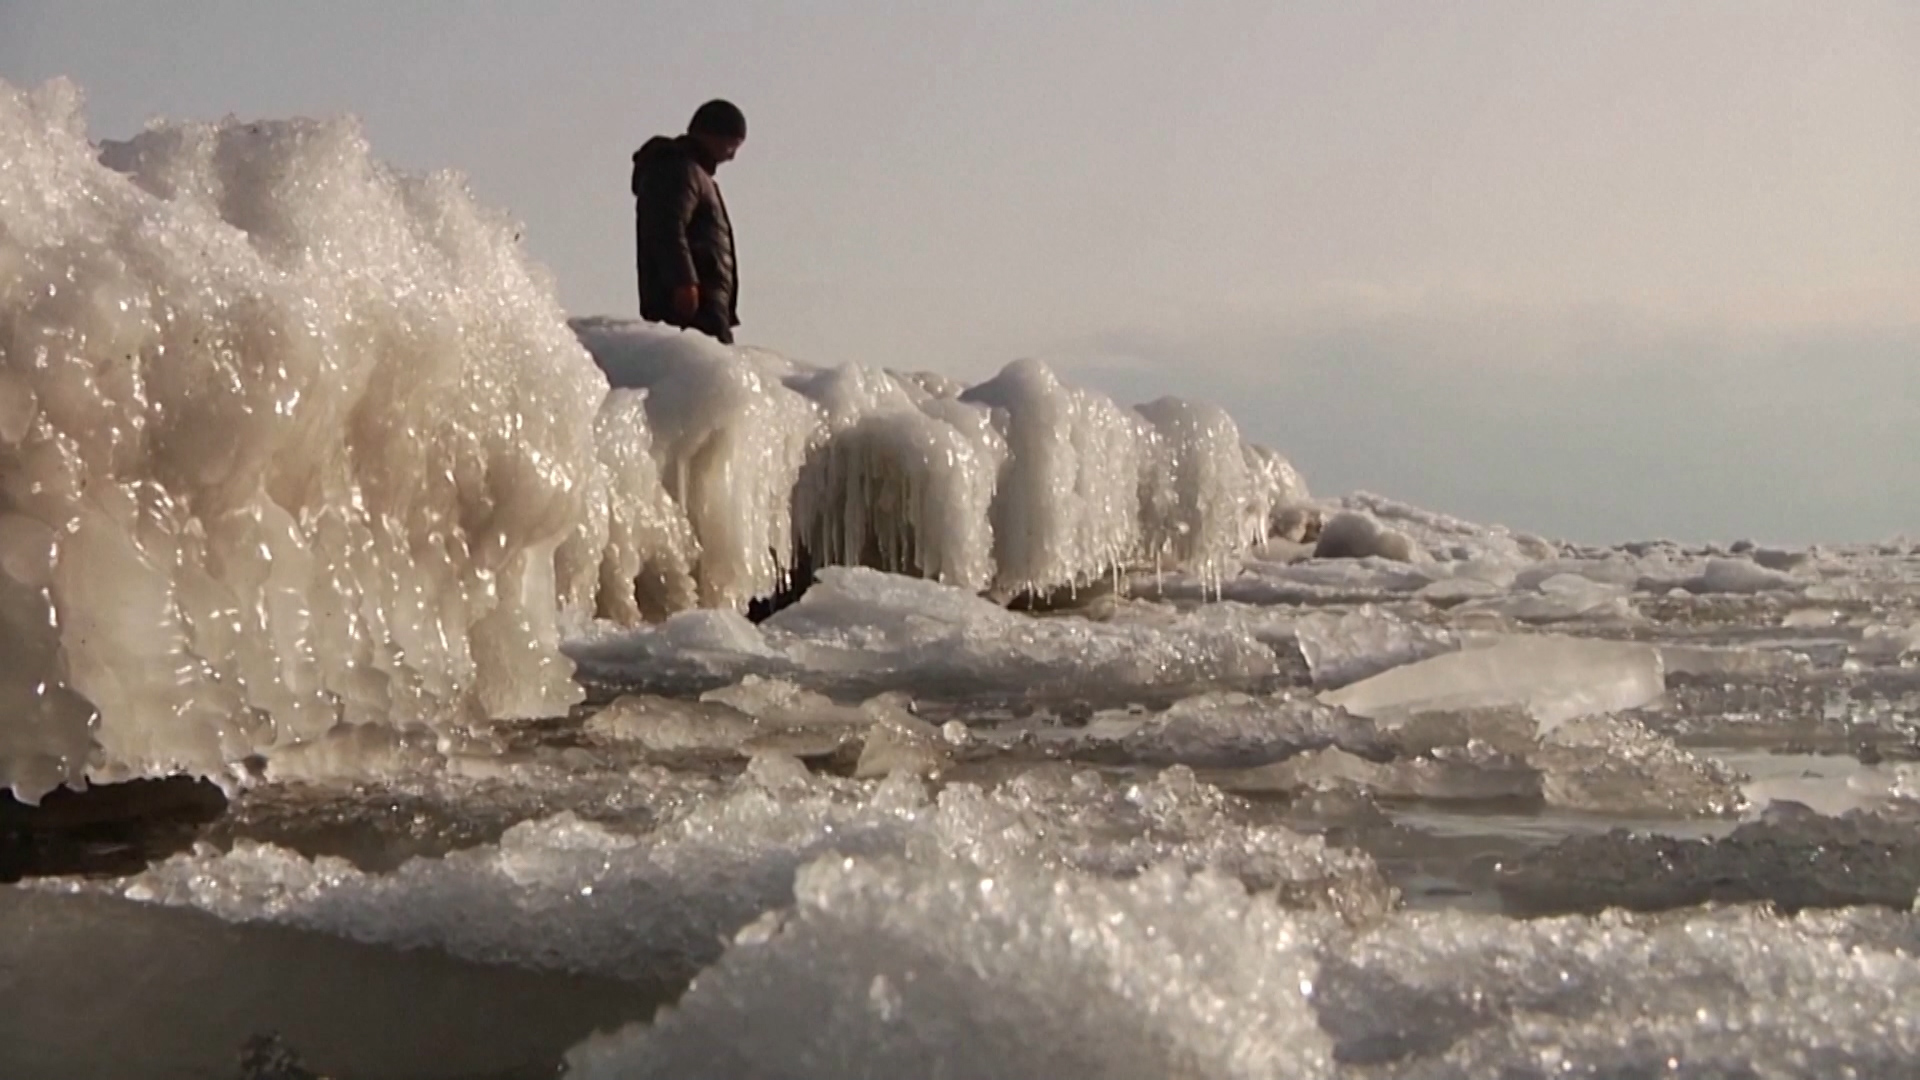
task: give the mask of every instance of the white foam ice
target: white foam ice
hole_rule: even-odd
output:
[[[1473,642],[1471,647],[1405,665],[1321,695],[1322,701],[1391,726],[1417,714],[1511,707],[1525,709],[1545,732],[1575,717],[1640,708],[1660,698],[1666,687],[1659,650],[1646,644],[1538,635],[1502,635]]]
[[[606,386],[566,328],[549,284],[518,248],[514,223],[478,208],[452,175],[402,176],[376,162],[355,122],[312,120],[160,124],[124,142],[89,144],[72,84],[57,81],[31,94],[0,84],[0,366],[0,505],[6,552],[0,595],[11,645],[0,665],[0,781],[30,797],[61,781],[181,770],[219,775],[226,762],[349,724],[477,711],[496,715],[553,714],[579,697],[557,648],[555,554],[608,482],[592,426]]]

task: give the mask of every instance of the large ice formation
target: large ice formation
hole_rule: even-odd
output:
[[[358,127],[345,121],[157,125],[126,142],[89,145],[72,88],[59,82],[31,95],[0,86],[0,505],[0,602],[9,641],[0,668],[0,781],[30,796],[64,780],[178,770],[212,773],[241,756],[323,733],[339,722],[550,713],[577,696],[557,647],[555,550],[608,500],[610,482],[593,429],[606,387],[571,336],[549,286],[519,251],[512,223],[482,211],[450,176],[401,177],[375,161]]]
[[[1246,445],[1224,411],[1168,398],[1130,409],[1026,359],[971,389],[933,374],[809,367],[767,352],[615,319],[568,320],[510,220],[478,206],[456,175],[406,175],[381,164],[352,119],[154,123],[127,142],[89,142],[76,89],[61,80],[29,93],[0,82],[0,561],[0,783],[30,799],[60,783],[179,771],[221,776],[233,762],[367,722],[445,723],[561,712],[578,697],[559,629],[594,616],[630,625],[699,606],[734,608],[780,587],[799,562],[864,564],[1002,598],[1084,584],[1128,567],[1187,566],[1216,581],[1239,549],[1265,537],[1274,509],[1305,497],[1297,473],[1270,449]]]

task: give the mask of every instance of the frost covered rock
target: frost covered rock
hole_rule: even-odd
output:
[[[1415,558],[1415,548],[1408,536],[1384,526],[1370,515],[1343,510],[1327,520],[1321,530],[1314,551],[1314,557],[1325,559],[1352,559],[1381,558],[1399,562],[1412,562]]]

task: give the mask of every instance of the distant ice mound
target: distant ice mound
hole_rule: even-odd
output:
[[[636,321],[598,317],[573,320],[573,327],[613,386],[647,393],[647,420],[666,490],[691,518],[701,603],[734,606],[780,587],[802,549],[816,565],[860,565],[1000,596],[1085,584],[1130,566],[1165,566],[1217,577],[1251,545],[1265,539],[1273,510],[1305,500],[1306,487],[1290,464],[1268,448],[1246,444],[1225,410],[1169,397],[1129,409],[1091,390],[1067,385],[1042,361],[1019,360],[972,388],[932,375],[857,367],[815,368],[761,350],[724,347],[703,337]]]
[[[997,596],[1072,587],[1134,565],[1168,565],[1216,578],[1243,547],[1265,537],[1274,507],[1305,495],[1296,472],[1269,449],[1247,446],[1224,411],[1166,398],[1135,410],[1062,382],[1041,363],[1023,360],[972,389],[932,374],[816,367],[639,323],[566,318],[544,273],[520,250],[516,223],[479,207],[455,175],[404,175],[380,163],[351,119],[155,124],[127,142],[89,143],[74,87],[59,80],[33,92],[0,88],[0,577],[0,783],[30,799],[60,783],[178,772],[223,776],[234,762],[320,737],[340,725],[554,715],[579,698],[559,628],[594,616],[632,625],[698,606],[730,608],[780,587],[802,549],[815,564],[856,563]]]

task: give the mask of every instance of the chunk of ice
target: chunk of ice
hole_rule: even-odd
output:
[[[1311,1077],[1330,1075],[1332,1051],[1311,1007],[1313,929],[1230,879],[1161,867],[1123,883],[1011,864],[989,872],[955,859],[921,861],[822,859],[799,872],[794,913],[754,925],[679,1004],[650,1025],[590,1040],[569,1055],[569,1074],[586,1080],[634,1076],[839,1078],[848,1076]]]
[[[1664,694],[1664,674],[1658,650],[1643,644],[1542,636],[1505,636],[1482,645],[1409,664],[1320,696],[1323,701],[1388,725],[1397,725],[1413,714],[1516,706],[1526,709],[1545,732],[1573,717],[1641,708]]]
[[[1301,618],[1295,628],[1296,639],[1316,686],[1332,690],[1396,667],[1458,649],[1458,637],[1447,629],[1408,622],[1370,605],[1338,614],[1317,613]]]

